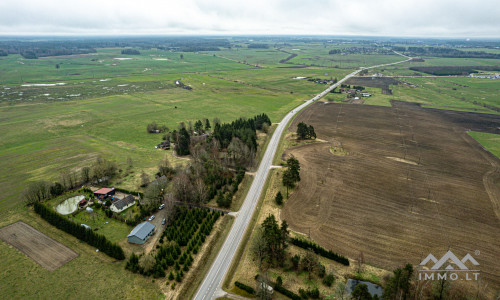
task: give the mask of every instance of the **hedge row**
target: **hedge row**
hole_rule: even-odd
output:
[[[236,281],[235,284],[235,286],[253,295],[255,295],[256,294],[255,289],[242,283],[238,281]]]
[[[287,289],[282,286],[278,285],[275,285],[274,290],[293,300],[301,300],[302,298],[298,295],[291,291]]]
[[[297,238],[291,238],[290,241],[293,245],[306,249],[310,249],[312,250],[317,254],[327,258],[338,262],[344,265],[349,266],[349,260],[345,257],[334,252],[330,250],[325,249],[319,245],[313,242],[308,241]]]
[[[64,231],[87,243],[88,244],[97,248],[102,252],[118,260],[123,260],[125,257],[123,250],[120,246],[111,242],[104,236],[82,226],[66,218],[39,202],[34,202],[34,211],[51,224],[59,229]]]

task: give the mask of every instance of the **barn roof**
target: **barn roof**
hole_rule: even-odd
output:
[[[135,236],[142,240],[145,240],[146,238],[151,232],[155,227],[154,225],[148,222],[143,222],[135,227],[130,233],[128,236],[128,237]]]
[[[107,194],[113,191],[115,189],[113,188],[102,188],[93,193],[96,194]]]

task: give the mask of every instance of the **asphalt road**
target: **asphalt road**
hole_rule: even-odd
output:
[[[406,57],[409,59],[399,62],[393,63],[361,68],[351,73],[316,96],[290,111],[281,121],[277,127],[269,143],[244,202],[241,208],[238,212],[230,232],[216,258],[194,297],[197,300],[203,300],[214,299],[223,295],[220,288],[223,280],[229,268],[235,254],[240,244],[253,214],[267,178],[274,157],[281,137],[287,124],[293,117],[298,112],[315,101],[327,95],[330,91],[339,86],[345,81],[363,70],[406,62],[412,58]],[[396,54],[407,57],[399,53]]]

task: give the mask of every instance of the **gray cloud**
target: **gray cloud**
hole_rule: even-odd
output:
[[[462,0],[342,0],[254,0],[246,1],[224,0],[162,0],[73,0],[69,1],[55,0],[1,0],[0,5],[0,35],[31,34],[293,34],[362,35],[453,37],[500,37],[500,7],[497,0],[468,1]]]

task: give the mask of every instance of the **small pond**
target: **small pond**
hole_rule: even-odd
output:
[[[72,212],[76,211],[78,207],[78,203],[86,197],[82,195],[79,195],[74,197],[69,198],[57,206],[56,209],[57,212],[63,215],[71,214]]]

